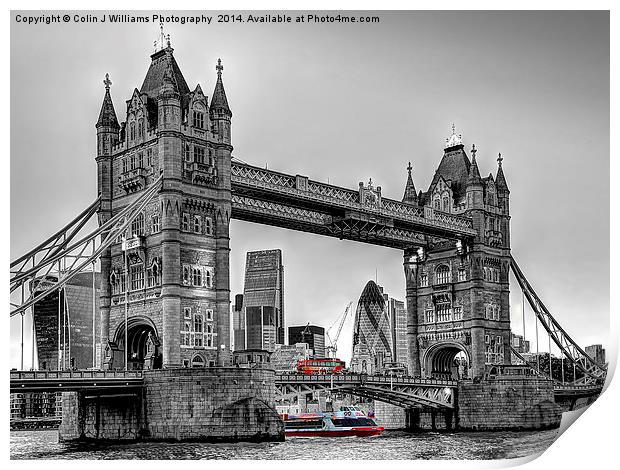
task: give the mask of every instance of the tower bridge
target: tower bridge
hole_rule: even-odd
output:
[[[169,38],[155,51],[141,87],[133,89],[119,124],[110,90],[112,82],[106,73],[103,102],[96,126],[97,197],[94,203],[51,237],[11,263],[11,316],[32,313],[38,301],[62,289],[73,276],[99,264],[101,273],[98,299],[93,299],[99,314],[94,368],[102,370],[160,369],[171,371],[190,366],[225,366],[231,363],[230,339],[229,224],[236,219],[394,248],[402,251],[407,303],[408,378],[392,380],[346,376],[330,378],[329,388],[407,406],[454,407],[453,382],[444,383],[437,378],[450,376],[451,359],[462,353],[467,361],[468,394],[488,378],[489,367],[511,365],[509,286],[511,268],[528,300],[537,319],[567,359],[581,371],[581,384],[573,384],[569,394],[600,392],[607,368],[587,355],[565,331],[540,300],[512,257],[510,238],[510,194],[499,154],[496,175],[480,176],[474,144],[468,152],[454,127],[444,146],[442,157],[427,191],[416,190],[410,163],[402,201],[384,198],[380,186],[361,182],[355,190],[314,181],[306,176],[285,174],[240,162],[232,157],[231,112],[223,83],[223,66],[218,59],[214,90],[209,98],[198,83],[191,91],[175,59]],[[327,388],[327,380],[280,376],[275,380],[281,397]],[[84,228],[96,215],[99,227],[88,233]],[[59,332],[58,370],[67,365],[61,361]]]

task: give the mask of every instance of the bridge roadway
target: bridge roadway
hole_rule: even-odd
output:
[[[349,394],[382,401],[404,407],[409,407],[422,405],[433,408],[453,409],[456,405],[456,397],[457,381],[403,377],[375,376],[363,374],[320,374],[276,373],[275,381],[276,391],[276,402],[321,391],[330,391]],[[39,392],[82,391],[95,393],[99,395],[120,395],[128,393],[136,393],[143,385],[143,375],[141,371],[111,371],[89,370],[54,371],[22,371],[10,370],[10,393]],[[562,384],[557,381],[554,387],[556,400],[572,400],[597,397],[602,390],[602,385],[584,385]]]
[[[477,235],[471,218],[416,206],[381,197],[379,189],[361,185],[358,191],[313,181],[302,175],[293,176],[233,161],[231,165],[232,218],[304,231],[401,249],[427,245],[428,237],[437,237],[441,239],[471,239]]]

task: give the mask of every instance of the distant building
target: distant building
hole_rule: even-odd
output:
[[[78,368],[82,370],[93,366],[93,326],[97,339],[100,321],[98,312],[99,300],[100,273],[95,273],[95,292],[93,297],[93,276],[91,272],[77,273],[61,290],[52,292],[34,305],[35,330],[38,365],[39,369],[57,369],[60,363],[60,369]],[[35,279],[32,283],[32,289],[36,292],[46,289],[46,283],[57,278],[48,275],[44,278]],[[95,354],[95,365],[100,364],[100,348],[96,343]],[[95,326],[93,322],[93,300],[95,301]]]
[[[408,362],[407,324],[407,310],[404,302],[390,297],[387,304],[389,312],[391,339],[393,347],[393,354],[392,361],[406,366]]]
[[[62,414],[62,394],[59,392],[28,392],[24,393],[10,393],[10,420],[17,420],[29,418],[41,418],[60,417]]]
[[[293,326],[288,328],[288,338],[289,344],[304,343],[308,344],[313,358],[325,358],[325,331],[323,327],[315,326],[309,324],[305,326]]]
[[[257,349],[249,349],[247,350],[237,350],[233,352],[233,365],[237,367],[246,368],[272,368],[270,364],[270,352],[265,350]]]
[[[602,365],[606,364],[606,357],[605,350],[600,343],[595,345],[585,346],[585,352],[596,362]]]
[[[351,362],[351,368],[356,372],[374,373],[383,370],[383,365],[393,360],[390,321],[386,298],[383,293],[383,289],[371,280],[366,285],[359,299],[355,315],[354,325],[353,350]]]
[[[244,350],[246,346],[245,341],[245,313],[243,309],[243,294],[237,294],[232,308],[233,324],[233,351]]]
[[[284,344],[285,340],[284,319],[284,269],[282,263],[282,253],[280,249],[263,251],[247,252],[243,302],[243,308],[245,324],[245,349],[257,349],[273,351],[276,344]]]
[[[511,332],[511,345],[518,353],[522,354],[526,354],[530,352],[530,342],[524,339],[522,335],[518,335]]]
[[[389,370],[407,370],[408,358],[407,325],[407,310],[404,302],[390,297],[381,287],[371,280],[366,285],[360,297],[355,315],[352,359],[351,360],[351,369],[356,372],[368,373],[385,372]]]
[[[292,372],[297,370],[298,361],[310,359],[312,353],[308,344],[304,342],[291,345],[281,345],[277,344],[275,350],[270,357],[270,362],[273,369],[279,372]]]

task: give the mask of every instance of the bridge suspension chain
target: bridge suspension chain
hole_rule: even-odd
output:
[[[100,254],[124,234],[127,228],[145,208],[158,192],[161,186],[162,176],[160,176],[143,194],[89,234],[70,244],[80,230],[96,212],[100,203],[99,198],[69,224],[32,250],[11,263],[10,292],[20,287],[29,287],[29,295],[16,303],[11,303],[10,317],[23,313],[30,307],[51,293],[61,288],[76,275],[84,270],[99,258]]]
[[[584,377],[575,382],[587,383],[604,381],[606,374],[606,366],[598,363],[585,352],[566,332],[551,314],[537,295],[525,277],[515,260],[511,256],[510,265],[515,276],[537,319],[542,325],[550,337],[560,349],[566,359],[583,372]],[[521,359],[524,359],[518,354],[516,355]]]

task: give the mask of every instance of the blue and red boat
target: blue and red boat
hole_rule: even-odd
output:
[[[381,434],[385,428],[379,426],[370,418],[360,411],[352,407],[343,407],[340,411],[332,413],[310,413],[295,415],[282,415],[285,426],[285,437],[338,437],[355,436],[359,437],[374,436]]]

